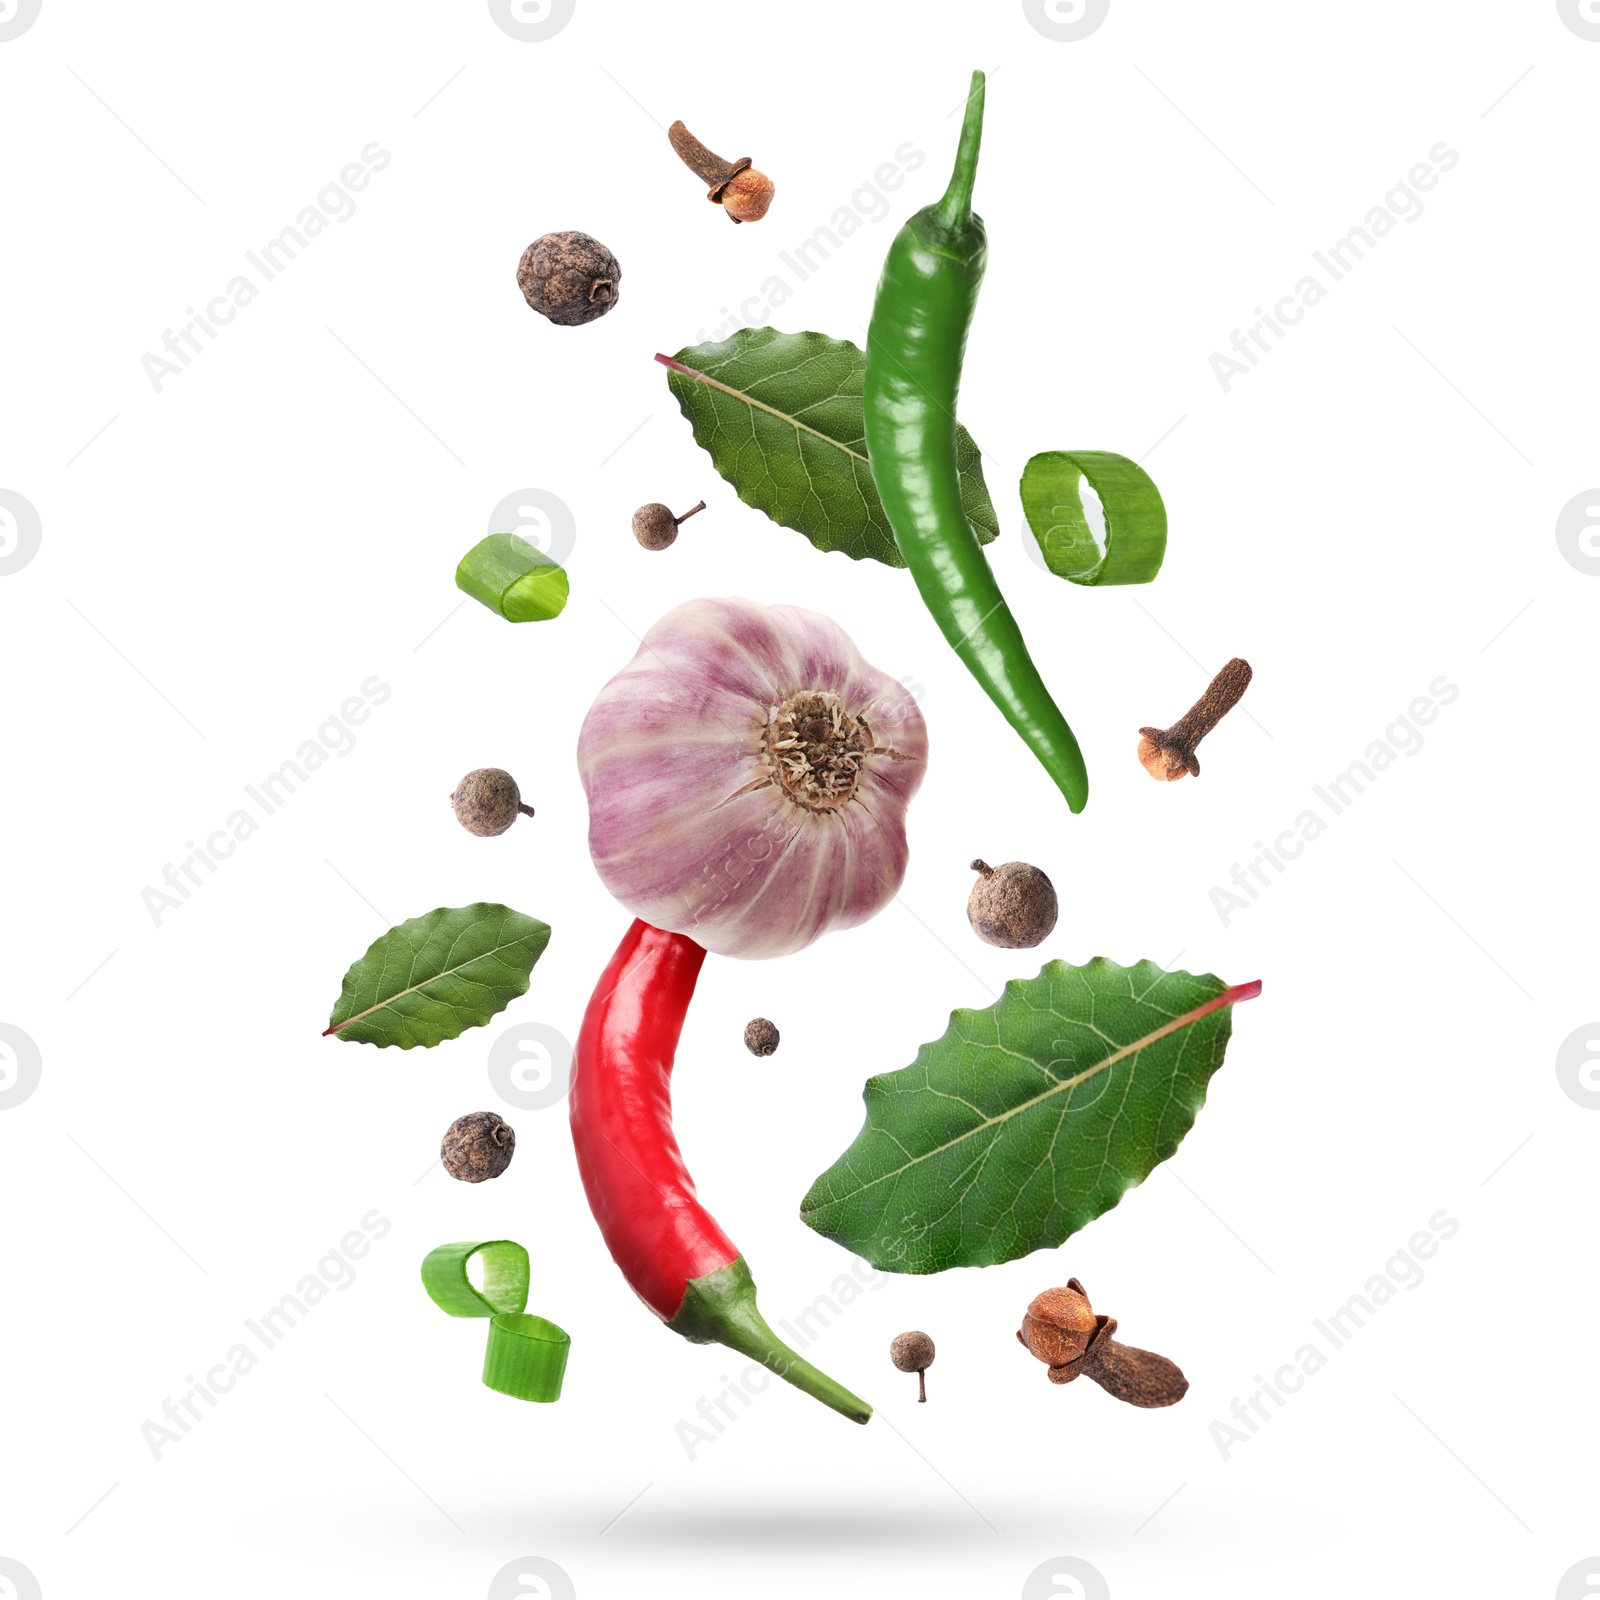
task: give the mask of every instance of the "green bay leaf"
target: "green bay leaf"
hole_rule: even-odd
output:
[[[866,451],[862,395],[866,355],[856,344],[814,332],[784,333],[770,327],[740,329],[727,340],[684,348],[668,363],[668,383],[698,443],[744,502],[805,535],[818,549],[905,566],[872,479]],[[956,445],[963,508],[981,544],[998,536],[999,524],[982,472],[980,451],[965,428],[957,424]]]
[[[480,1026],[529,989],[531,970],[548,945],[551,930],[545,923],[499,904],[480,903],[458,908],[440,908],[397,925],[375,941],[347,972],[326,1032],[345,1040],[399,1048],[430,1047],[457,1036],[469,1027]]]
[[[1230,1037],[1232,1006],[1259,993],[1259,982],[1230,988],[1215,976],[1163,970],[1150,961],[1126,968],[1099,957],[1082,967],[1050,961],[1034,979],[1010,981],[997,1004],[981,1010],[956,1009],[944,1037],[922,1047],[912,1067],[870,1078],[865,1086],[866,1122],[853,1143],[815,1182],[801,1204],[801,1218],[812,1228],[885,1270],[913,1273],[998,1264],[1059,1243],[1110,1208],[1174,1151],[1192,1126]]]

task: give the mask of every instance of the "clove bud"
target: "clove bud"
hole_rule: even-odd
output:
[[[1239,701],[1252,679],[1252,670],[1248,662],[1240,658],[1232,658],[1216,676],[1203,695],[1187,713],[1168,729],[1141,727],[1137,755],[1142,765],[1157,781],[1176,781],[1186,775],[1199,776],[1200,767],[1195,751],[1199,743]]]
[[[722,205],[732,222],[758,221],[766,214],[775,192],[773,181],[751,165],[751,157],[745,156],[731,162],[715,154],[690,133],[682,121],[678,119],[668,130],[669,141],[680,158],[708,187],[707,200]]]
[[[1063,1385],[1082,1375],[1092,1379],[1115,1398],[1142,1408],[1160,1408],[1176,1404],[1187,1392],[1188,1382],[1176,1364],[1154,1353],[1116,1342],[1112,1337],[1118,1326],[1116,1318],[1094,1313],[1080,1281],[1072,1278],[1065,1287],[1048,1289],[1031,1301],[1016,1337],[1036,1358],[1047,1363],[1050,1382]]]

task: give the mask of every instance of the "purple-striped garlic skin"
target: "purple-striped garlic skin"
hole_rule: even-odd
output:
[[[878,912],[899,889],[908,860],[903,814],[926,772],[927,728],[913,697],[901,684],[868,664],[838,624],[815,612],[726,597],[691,601],[666,614],[649,630],[632,662],[604,687],[587,715],[578,742],[579,769],[589,803],[591,856],[606,888],[633,914],[657,927],[687,935],[714,953],[763,959],[799,951],[829,929],[855,926]]]

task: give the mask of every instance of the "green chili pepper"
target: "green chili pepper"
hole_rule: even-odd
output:
[[[974,72],[952,179],[941,201],[915,214],[894,239],[881,274],[869,330],[864,387],[866,445],[873,477],[896,540],[929,610],[958,655],[1055,781],[1073,812],[1081,811],[1088,797],[1087,772],[1075,736],[1046,689],[962,507],[956,461],[956,401],[965,343],[986,261],[985,227],[971,209],[984,106],[984,73]]]

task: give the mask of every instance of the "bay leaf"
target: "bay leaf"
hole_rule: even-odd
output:
[[[484,1023],[529,989],[531,971],[548,944],[551,931],[547,924],[500,904],[478,903],[460,908],[440,908],[397,925],[375,941],[347,971],[325,1035],[381,1046],[431,1047]]]
[[[913,1065],[866,1081],[866,1123],[845,1153],[817,1179],[801,1204],[801,1218],[814,1229],[884,1270],[913,1273],[996,1264],[1057,1245],[1107,1210],[1175,1151],[1195,1120],[1230,1038],[1233,1005],[1259,994],[1260,982],[1230,988],[1215,976],[1164,970],[1148,960],[1127,968],[1098,957],[1083,967],[1050,961],[1034,979],[1010,981],[997,1004],[981,1010],[957,1009],[943,1038],[922,1047]]]
[[[905,567],[875,487],[866,453],[862,394],[866,355],[856,344],[814,332],[784,333],[770,327],[740,329],[727,340],[684,348],[674,358],[657,357],[668,369],[668,383],[700,446],[743,500],[776,522],[804,534],[818,549]],[[965,428],[957,424],[956,444],[963,508],[981,544],[997,537],[1000,526],[982,473],[981,452]]]

